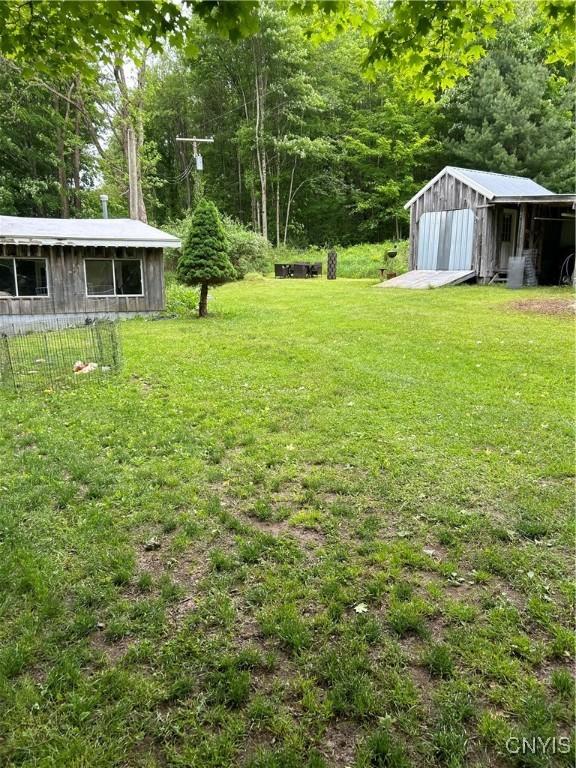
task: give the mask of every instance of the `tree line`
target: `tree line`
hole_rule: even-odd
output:
[[[214,136],[214,144],[203,145],[202,189],[224,213],[253,229],[275,245],[371,242],[406,235],[407,223],[403,203],[445,163],[529,176],[557,192],[573,191],[574,86],[561,35],[551,38],[550,17],[543,17],[536,4],[481,3],[482,13],[491,6],[493,16],[476,19],[469,12],[479,4],[464,0],[453,3],[392,3],[386,9],[370,2],[340,5],[340,17],[310,3],[309,13],[294,12],[289,3],[228,4],[230,18],[197,11],[169,28],[137,37],[138,30],[157,22],[152,13],[127,27],[136,38],[131,50],[110,35],[91,42],[110,46],[110,55],[97,60],[67,56],[54,36],[43,58],[60,57],[60,66],[31,67],[24,52],[0,58],[0,214],[51,216],[99,216],[99,193],[109,194],[111,216],[128,216],[174,227],[194,205],[199,181],[190,145],[175,140],[179,136]],[[441,21],[445,39],[451,41],[447,53],[437,40]],[[101,8],[105,22],[110,9]]]

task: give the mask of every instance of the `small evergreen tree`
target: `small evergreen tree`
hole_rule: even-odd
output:
[[[234,268],[228,256],[224,229],[217,209],[214,203],[204,198],[199,201],[185,230],[182,242],[182,251],[177,266],[177,276],[182,283],[193,286],[200,285],[200,296],[198,308],[198,317],[205,317],[207,313],[208,286],[219,285],[234,280],[236,276]]]

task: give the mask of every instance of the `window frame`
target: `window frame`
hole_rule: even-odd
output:
[[[84,267],[83,265],[84,272],[85,294],[85,298],[111,298],[134,297],[145,297],[144,283],[143,258],[112,258],[83,257]],[[109,262],[112,266],[112,271],[114,294],[92,294],[88,293],[88,288],[86,267],[87,261],[100,261]],[[134,294],[117,293],[116,273],[115,262],[128,262],[138,262],[140,267],[140,278],[142,293]]]
[[[12,296],[6,296],[0,295],[0,300],[31,299],[42,299],[51,297],[51,290],[50,271],[48,268],[48,259],[42,256],[36,257],[8,256],[0,255],[0,260],[12,260],[12,268],[14,281],[14,285],[16,293]],[[18,277],[16,269],[16,261],[40,261],[44,262],[44,268],[46,276],[46,294],[39,294],[23,295],[19,293],[18,282]]]

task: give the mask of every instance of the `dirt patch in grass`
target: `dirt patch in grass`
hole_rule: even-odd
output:
[[[358,725],[349,721],[338,720],[330,723],[323,737],[320,751],[329,766],[336,768],[345,768],[353,764],[360,733]]]
[[[541,298],[539,299],[526,299],[510,302],[507,306],[511,309],[518,311],[523,312],[547,315],[559,315],[570,316],[576,314],[576,301],[569,299],[552,298],[550,299]]]
[[[98,630],[92,635],[90,643],[92,649],[96,652],[104,655],[110,664],[116,664],[125,654],[131,645],[135,643],[134,637],[125,637],[115,641],[107,639],[103,631]]]

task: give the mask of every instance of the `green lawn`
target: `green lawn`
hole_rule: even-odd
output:
[[[572,765],[575,754],[507,754],[506,739],[567,736],[572,718],[573,325],[570,318],[512,311],[512,299],[569,295],[557,289],[510,292],[503,288],[460,287],[419,293],[376,289],[365,281],[258,281],[217,288],[208,320],[123,323],[124,371],[113,381],[20,397],[1,393],[0,554],[0,766],[81,767],[283,768]]]

